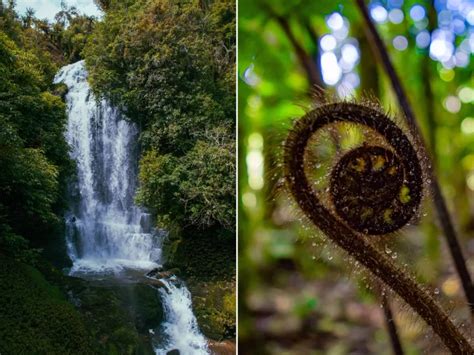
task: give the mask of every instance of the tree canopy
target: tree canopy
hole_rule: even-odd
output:
[[[64,194],[67,179],[73,174],[74,169],[68,155],[69,149],[64,137],[66,119],[65,106],[60,94],[63,90],[52,83],[55,74],[60,66],[77,59],[93,26],[93,19],[78,14],[76,10],[64,7],[57,16],[54,24],[35,18],[31,9],[23,16],[19,16],[14,10],[14,2],[0,6],[0,167],[0,219],[1,228],[0,244],[4,252],[9,248],[15,255],[20,250],[14,246],[16,239],[18,247],[28,245],[21,238],[33,241],[33,245],[41,246],[60,222],[60,214],[65,205]]]

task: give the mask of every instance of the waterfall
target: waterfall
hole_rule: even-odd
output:
[[[77,165],[77,179],[70,187],[70,208],[66,218],[66,241],[69,255],[73,263],[70,274],[83,276],[90,275],[116,275],[125,270],[150,270],[159,266],[161,255],[161,235],[154,228],[149,214],[134,204],[134,197],[136,189],[138,152],[137,140],[139,132],[137,126],[125,117],[105,100],[96,100],[87,81],[87,73],[84,60],[61,68],[55,78],[54,83],[63,83],[69,88],[66,98],[68,119],[66,135],[66,139],[70,147],[70,155]],[[175,281],[161,280],[166,287],[158,291],[163,302],[165,321],[162,327],[162,344],[155,344],[157,354],[162,354],[165,348],[169,350],[177,349],[182,355],[207,353],[207,343],[197,326],[197,322],[192,310],[190,292],[174,277]]]
[[[165,321],[162,325],[161,331],[164,339],[160,343],[155,345],[155,351],[157,355],[165,355],[170,351],[174,349],[178,349],[181,355],[203,355],[209,353],[206,340],[199,330],[196,318],[192,312],[191,294],[185,286],[179,283],[179,280],[173,279],[170,280],[164,279],[159,280],[164,283],[166,287],[158,289],[164,304]]]
[[[71,148],[70,156],[77,163],[77,183],[70,187],[73,199],[70,212],[66,219],[66,235],[69,254],[73,262],[72,273],[95,271],[99,272],[119,270],[123,268],[135,268],[148,269],[156,266],[155,260],[160,258],[159,240],[152,230],[147,214],[133,203],[136,186],[137,158],[137,142],[138,130],[135,124],[127,120],[105,100],[97,101],[87,82],[87,73],[84,62],[80,61],[62,68],[55,78],[56,83],[62,82],[67,85],[69,90],[66,98],[68,110],[68,119],[66,139]]]

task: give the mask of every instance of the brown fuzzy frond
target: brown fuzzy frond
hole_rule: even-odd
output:
[[[335,243],[394,291],[428,323],[454,354],[474,354],[473,348],[429,293],[424,290],[407,271],[398,265],[373,242],[374,235],[381,236],[395,233],[416,216],[422,199],[425,186],[423,170],[423,154],[417,147],[416,142],[397,125],[382,109],[379,102],[369,99],[358,101],[336,101],[330,96],[320,96],[314,109],[295,122],[284,144],[283,168],[286,185],[297,204],[306,217]],[[365,135],[371,139],[345,148],[339,141],[329,150],[333,138],[338,141],[338,127],[341,123],[358,126],[373,133]],[[336,162],[331,162],[331,149],[335,151]],[[325,137],[322,132],[330,131]],[[319,153],[322,160],[316,160]],[[323,168],[329,170],[319,172]]]

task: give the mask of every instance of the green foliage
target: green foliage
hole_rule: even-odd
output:
[[[59,67],[65,64],[82,59],[81,53],[87,41],[93,30],[96,21],[94,17],[83,15],[74,7],[67,7],[63,2],[61,10],[55,17],[55,21],[51,23],[46,20],[36,18],[33,10],[29,9],[23,16],[19,16],[14,9],[14,2],[6,6],[0,7],[0,29],[21,48],[30,52],[35,56],[38,61],[41,70],[47,79],[45,83],[50,84]]]
[[[220,224],[231,231],[234,224],[234,210],[229,207],[229,202],[233,200],[235,189],[235,145],[234,141],[215,144],[213,141],[198,141],[194,147],[181,159],[181,163],[178,167],[182,171],[183,178],[180,185],[182,196],[182,204],[186,206],[191,205],[190,210],[187,214],[191,224],[200,226],[208,227],[216,223]]]
[[[0,250],[2,251],[16,260],[34,265],[39,260],[40,250],[30,248],[28,241],[24,238],[11,232],[10,226],[6,224],[2,221],[0,216]]]
[[[44,155],[40,150],[28,148],[25,148],[5,154],[0,157],[0,164],[6,168],[2,170],[0,177],[2,205],[8,206],[9,216],[9,220],[14,230],[23,235],[28,235],[32,232],[57,221],[57,218],[52,210],[52,206],[58,197],[58,182],[57,180],[58,172],[56,167],[47,161]]]
[[[10,250],[17,250],[12,247],[12,235],[18,235],[36,241],[46,236],[60,221],[56,214],[63,203],[61,192],[65,187],[66,178],[72,173],[72,164],[68,157],[68,148],[63,135],[66,120],[65,107],[60,98],[50,93],[50,78],[41,61],[32,51],[19,48],[17,44],[4,33],[0,31],[0,181],[0,222],[5,226],[0,236],[2,246],[10,245]]]
[[[234,99],[235,13],[233,2],[226,0],[214,1],[202,8],[194,1],[131,0],[107,2],[104,21],[99,23],[85,51],[91,82],[96,93],[107,98],[123,109],[128,116],[142,125],[143,129],[141,140],[144,150],[140,165],[140,189],[137,200],[157,214],[159,223],[206,228],[215,224],[231,230],[234,222],[234,151],[235,103]]]
[[[167,225],[171,222],[181,225],[189,224],[203,228],[207,228],[216,223],[228,229],[232,229],[233,217],[233,211],[228,205],[233,198],[235,182],[235,148],[233,142],[220,142],[198,141],[194,147],[185,155],[181,157],[176,157],[170,154],[160,155],[154,150],[148,151],[141,160],[140,178],[141,184],[137,198],[139,202],[152,206],[160,217],[160,223]],[[183,214],[183,205],[185,209]]]
[[[200,325],[200,328],[205,335],[211,339],[220,340],[224,338],[231,338],[235,336],[236,303],[235,282],[205,282],[200,286],[200,290],[193,289],[193,307]]]

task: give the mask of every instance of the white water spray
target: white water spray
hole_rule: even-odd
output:
[[[125,270],[149,270],[158,266],[161,258],[161,235],[155,231],[150,216],[134,204],[134,196],[136,188],[138,151],[137,143],[138,127],[124,117],[105,100],[96,100],[87,81],[87,73],[84,60],[61,68],[55,79],[55,83],[65,83],[69,89],[66,98],[68,119],[66,139],[71,148],[70,155],[77,165],[77,182],[71,186],[71,198],[70,211],[66,217],[66,236],[68,252],[73,264],[70,274],[79,275],[98,275],[117,274]],[[183,355],[208,353],[206,340],[199,331],[196,319],[193,313],[190,294],[183,284],[179,287],[169,280],[161,280],[167,287],[159,290],[165,310],[165,322],[162,327],[162,344],[157,344],[157,354],[165,354],[168,350],[177,349]]]
[[[125,268],[137,268],[148,269],[156,266],[155,260],[161,258],[157,235],[153,232],[149,216],[136,206],[133,202],[136,185],[137,138],[138,132],[136,125],[123,118],[118,111],[110,106],[105,100],[97,101],[87,82],[87,73],[83,60],[62,68],[55,78],[55,83],[62,82],[67,85],[69,90],[66,98],[68,110],[68,121],[66,139],[71,148],[71,158],[77,163],[77,184],[71,187],[72,200],[70,213],[67,217],[67,242],[70,256],[73,262],[72,273],[94,271],[98,272],[115,271]]]
[[[157,355],[166,355],[168,351],[175,349],[179,350],[181,355],[203,355],[209,353],[206,340],[199,330],[196,318],[192,312],[192,307],[191,294],[187,288],[176,280],[172,280],[160,279],[167,286],[159,289],[165,308],[165,321],[162,325],[162,332],[165,338],[162,344],[157,344],[155,350]]]

